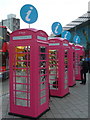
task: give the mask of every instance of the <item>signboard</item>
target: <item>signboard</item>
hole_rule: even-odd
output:
[[[31,24],[35,22],[36,22],[36,21],[38,17],[38,13],[36,9],[33,5],[27,4],[23,6],[20,11],[20,15],[23,21],[29,24]]]
[[[64,43],[63,42],[63,46],[68,46],[68,44]]]
[[[60,43],[49,43],[49,46],[53,46],[60,45]]]
[[[60,35],[62,31],[62,27],[60,23],[58,22],[54,22],[52,25],[52,32],[56,35]]]
[[[27,35],[25,36],[15,36],[14,35],[13,40],[20,40],[27,39],[31,39],[33,37],[31,35]]]
[[[69,40],[70,40],[71,36],[71,33],[68,31],[63,31],[61,35],[62,37],[63,38]]]
[[[47,40],[47,38],[41,36],[37,36],[37,39],[42,40]]]
[[[75,35],[73,39],[73,40],[76,44],[80,43],[80,37],[76,35]]]

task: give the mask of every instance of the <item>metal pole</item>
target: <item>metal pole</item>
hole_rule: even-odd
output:
[[[30,29],[30,25],[29,23],[29,27]]]

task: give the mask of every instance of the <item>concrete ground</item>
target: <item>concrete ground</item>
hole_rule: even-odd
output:
[[[40,117],[40,119],[45,118],[88,118],[88,88],[89,84],[88,80],[90,79],[90,74],[87,74],[87,81],[86,85],[84,85],[80,84],[80,81],[76,81],[76,86],[70,87],[70,94],[64,97],[65,98],[61,98],[51,97],[50,100],[51,98],[50,103],[50,110]],[[1,114],[0,119],[1,117],[4,118],[20,118],[22,117],[17,117],[12,115],[8,115],[9,109],[9,80],[4,80],[0,85],[0,91],[2,90],[2,95],[1,92],[0,93],[0,116]],[[22,118],[24,119],[26,120],[26,118]],[[1,110],[2,107],[2,112]]]

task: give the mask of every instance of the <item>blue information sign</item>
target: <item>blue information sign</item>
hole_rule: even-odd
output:
[[[20,15],[23,21],[29,24],[31,24],[35,22],[36,22],[36,21],[38,17],[38,13],[36,9],[33,5],[27,4],[23,6],[20,11]]]
[[[62,25],[58,22],[54,22],[52,25],[52,32],[56,35],[60,35],[62,31]]]
[[[76,44],[80,43],[80,37],[76,35],[75,35],[73,39],[73,40]]]
[[[62,37],[63,38],[69,40],[70,40],[71,36],[71,33],[68,31],[63,31],[61,35]]]

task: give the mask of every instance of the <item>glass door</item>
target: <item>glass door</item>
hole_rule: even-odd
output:
[[[64,77],[64,88],[65,90],[68,86],[68,50],[65,50],[64,53],[64,61],[65,69],[64,72],[65,70]]]
[[[14,104],[18,106],[30,107],[30,46],[15,46],[15,54],[12,65],[14,66],[12,66],[13,68],[13,90],[14,100]]]
[[[75,58],[75,74],[78,75],[79,73],[78,65],[79,61],[79,57],[78,53],[76,53]]]
[[[49,79],[50,89],[53,89],[57,90],[58,88],[58,54],[57,56],[58,52],[57,50],[49,50]]]
[[[47,78],[47,48],[45,46],[41,46],[39,47],[40,55],[40,64],[39,68],[40,74],[40,105],[44,104],[45,102],[46,104],[47,93],[47,89],[48,85],[47,87],[47,80],[46,82]]]

